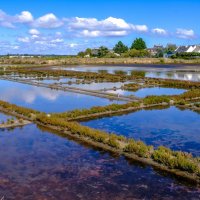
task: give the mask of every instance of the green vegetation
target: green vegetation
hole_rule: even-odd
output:
[[[198,82],[192,82],[180,80],[164,79],[148,78],[147,80],[146,78],[145,84],[149,84],[153,85],[152,84],[156,86],[156,85],[168,87],[173,88],[191,89],[200,88],[200,83]]]
[[[29,70],[20,68],[12,70],[20,76],[30,76],[39,78],[54,77],[73,77],[89,81],[116,81],[135,80],[140,81],[140,79],[145,81],[144,86],[153,85],[160,85],[168,87],[172,87],[189,89],[188,91],[180,95],[168,96],[149,96],[140,100],[137,102],[131,102],[124,104],[114,104],[102,107],[97,106],[90,109],[74,110],[69,112],[46,115],[46,114],[34,110],[21,107],[2,101],[0,101],[0,106],[2,109],[14,114],[20,115],[19,117],[27,118],[40,125],[43,125],[62,132],[64,134],[72,135],[77,138],[93,144],[94,145],[101,145],[102,148],[107,149],[112,149],[112,151],[139,158],[143,158],[148,164],[148,162],[170,169],[175,169],[187,172],[200,177],[200,166],[199,159],[194,157],[190,154],[178,151],[174,151],[162,146],[156,149],[152,146],[147,145],[141,141],[136,141],[133,139],[129,139],[123,136],[107,133],[103,131],[94,129],[80,125],[79,123],[72,121],[82,117],[82,118],[93,117],[103,114],[111,114],[119,111],[128,111],[132,109],[140,109],[149,106],[170,104],[172,100],[174,104],[184,105],[188,101],[196,98],[200,98],[200,83],[171,80],[155,79],[145,78],[145,72],[134,71],[129,75],[122,73],[124,72],[119,71],[115,74],[102,73],[82,72],[55,70],[51,70],[29,69]],[[138,85],[140,84],[133,83],[125,85],[128,88],[136,89],[142,86]]]
[[[174,96],[173,99],[177,102],[183,101],[186,100],[191,100],[196,98],[200,98],[200,89],[194,89],[190,90],[182,94]]]
[[[168,105],[170,101],[170,97],[168,96],[162,95],[164,96],[148,96],[143,99],[143,103],[146,105],[157,104],[167,103]]]
[[[184,52],[180,53],[176,53],[175,55],[171,56],[172,59],[178,59],[176,58],[185,59],[193,59],[200,58],[200,53],[192,52]]]
[[[35,111],[35,110],[22,107],[18,106],[14,105],[16,104],[11,104],[0,100],[0,107],[4,109],[5,109],[11,113],[16,113],[25,117],[31,118],[35,118],[33,117],[40,113],[39,111]]]
[[[129,139],[128,143],[124,148],[124,150],[125,152],[134,153],[138,156],[140,157],[149,158],[151,157],[151,154],[154,148],[152,147],[154,146],[148,146],[141,141],[136,141],[133,139]]]
[[[186,153],[178,151],[173,151],[165,147],[161,146],[158,149],[153,152],[152,156],[154,160],[172,169],[178,169],[189,172],[190,173],[195,173],[199,174],[200,172],[199,163],[197,159],[196,158],[196,162],[193,158],[191,154]]]
[[[170,104],[170,101],[173,100],[175,105],[176,104],[182,104],[186,100],[191,100],[195,98],[200,98],[200,90],[198,89],[193,89],[195,90],[190,90],[185,92],[185,93],[179,95],[167,96],[166,95],[160,96],[148,96],[142,99],[138,102],[131,102],[124,104],[113,104],[102,107],[100,106],[96,106],[89,109],[74,110],[69,112],[59,113],[53,114],[53,116],[61,118],[65,118],[67,120],[72,120],[78,118],[84,117],[85,118],[89,117],[92,115],[96,115],[104,113],[114,112],[128,109],[133,108],[137,109],[142,108],[141,105],[148,106],[166,104]]]
[[[104,46],[101,46],[98,50],[98,57],[101,58],[106,56],[109,52],[108,48]]]
[[[78,57],[89,57],[108,58],[116,58],[120,56],[123,57],[150,57],[150,53],[146,50],[147,48],[145,41],[141,38],[136,38],[133,42],[130,49],[125,45],[124,45],[122,41],[120,41],[114,46],[113,51],[110,51],[107,47],[103,46],[102,46],[97,49],[91,49],[89,48],[84,51],[78,53]],[[93,53],[94,52],[96,53]]]
[[[96,82],[104,82],[102,81],[117,82],[121,81],[123,82],[129,79],[131,79],[131,77],[124,74],[114,74],[102,73],[88,72],[84,72],[61,70],[48,70],[32,69],[28,70],[22,69],[17,69],[13,70],[15,73],[22,77],[27,75],[36,79],[46,78],[51,77],[67,77],[81,79],[91,81],[89,80],[93,80]]]
[[[115,45],[115,47],[113,49],[114,52],[121,55],[123,53],[127,52],[128,51],[128,47],[125,45],[120,41]]]
[[[147,48],[145,41],[141,38],[136,38],[133,42],[130,49],[141,50],[143,50]]]
[[[0,106],[10,112],[22,115],[31,118],[34,122],[62,132],[62,133],[74,135],[76,137],[85,141],[92,142],[93,146],[94,145],[102,144],[101,147],[107,149],[107,147],[111,148],[112,150],[122,154],[126,154],[136,156],[140,158],[148,159],[145,162],[153,164],[155,163],[159,163],[169,169],[175,169],[187,172],[192,174],[196,176],[196,177],[200,175],[200,166],[199,159],[194,157],[190,154],[178,151],[173,151],[165,147],[160,147],[157,149],[147,145],[141,141],[136,141],[132,139],[129,139],[123,136],[112,134],[107,133],[103,131],[98,130],[83,126],[76,122],[69,122],[64,119],[67,115],[65,114],[51,115],[47,115],[43,113],[29,109],[10,104],[6,102],[0,101]],[[149,104],[153,103],[168,102],[168,98],[164,96],[160,97],[148,97],[144,99],[144,103]],[[116,110],[120,108],[117,106],[129,106],[127,105],[111,105],[109,109]],[[93,112],[97,112],[103,109],[108,110],[108,105],[107,108],[100,107],[93,108]],[[89,113],[89,110],[81,111],[78,115],[83,114],[83,112]],[[72,110],[71,115],[75,114],[77,116],[76,112]],[[131,106],[138,106],[138,104],[128,105]],[[199,182],[199,177],[195,179]],[[34,115],[34,118],[31,116]]]
[[[132,108],[138,108],[140,107],[140,103],[138,102],[130,102],[132,103],[122,104],[113,104],[102,107],[100,106],[96,106],[89,109],[85,109],[69,111],[70,112],[58,113],[52,115],[61,118],[70,119],[74,119],[79,117],[92,115],[95,114],[107,112],[111,112],[125,109]]]
[[[131,49],[126,52],[121,55],[126,58],[127,57],[140,57],[138,58],[144,57],[142,58],[146,57],[150,57],[150,54],[147,50],[143,49],[145,50],[141,49],[143,50]]]
[[[142,71],[132,71],[131,74],[132,77],[137,78],[145,78],[146,72]]]
[[[195,158],[190,154],[178,151],[173,151],[167,148],[162,146],[155,150],[154,150],[153,146],[149,146],[140,141],[135,141],[132,139],[128,139],[123,136],[119,136],[117,135],[111,134],[98,130],[83,126],[75,122],[67,122],[60,118],[52,117],[48,117],[45,115],[39,115],[37,118],[38,121],[44,124],[48,125],[61,127],[62,131],[66,129],[75,135],[79,135],[81,137],[87,138],[92,140],[109,146],[115,149],[118,149],[122,151],[127,153],[136,155],[142,158],[148,158],[163,165],[172,169],[178,169],[189,173],[193,173],[199,175],[200,170],[198,158]]]
[[[129,84],[124,84],[121,88],[128,91],[136,91],[142,88],[143,88],[143,86],[136,83],[131,83]]]

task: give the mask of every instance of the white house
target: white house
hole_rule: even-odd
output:
[[[200,45],[189,45],[187,46],[180,46],[174,51],[177,53],[181,53],[185,52],[190,53],[194,52],[195,53],[200,53]]]

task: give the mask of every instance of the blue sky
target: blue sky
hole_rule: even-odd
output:
[[[200,26],[198,22],[200,15],[200,0],[171,0],[165,1],[151,0],[108,0],[103,0],[99,1],[91,0],[75,0],[71,1],[63,0],[31,0],[22,2],[21,0],[0,0],[0,54],[13,53],[71,54],[74,54],[88,47],[97,47],[104,45],[112,48],[115,43],[120,40],[130,46],[132,41],[137,37],[143,37],[149,47],[158,44],[176,43],[177,45],[196,44],[200,44]]]

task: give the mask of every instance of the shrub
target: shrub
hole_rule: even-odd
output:
[[[149,96],[144,98],[143,101],[145,105],[157,104],[164,103],[169,103],[170,102],[170,98],[168,96],[162,95],[164,96]]]

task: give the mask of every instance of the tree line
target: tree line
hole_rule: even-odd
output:
[[[98,58],[106,57],[110,58],[119,57],[149,57],[150,55],[150,54],[147,50],[147,46],[145,41],[141,38],[136,38],[131,45],[130,48],[121,41],[120,41],[114,46],[112,50],[109,50],[106,46],[102,46],[97,49],[94,49],[88,48],[84,51],[82,51],[78,53],[78,57],[100,57]]]

